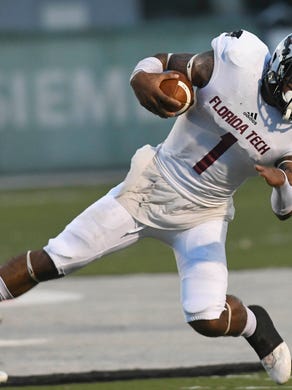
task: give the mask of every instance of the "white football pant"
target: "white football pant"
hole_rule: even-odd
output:
[[[78,216],[55,238],[49,240],[48,245],[43,248],[52,259],[60,275],[66,275],[105,255],[127,247],[142,238],[147,237],[155,238],[169,245],[173,249],[177,263],[181,284],[181,301],[187,322],[202,319],[218,319],[224,309],[227,287],[227,274],[225,248],[225,243],[228,223],[222,220],[212,220],[188,230],[163,230],[145,226],[136,221],[114,197],[115,188],[106,195],[94,203]]]

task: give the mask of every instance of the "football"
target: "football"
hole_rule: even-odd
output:
[[[176,79],[167,79],[162,81],[160,85],[161,90],[167,95],[181,102],[181,106],[177,112],[176,111],[176,116],[180,115],[189,109],[192,104],[193,106],[194,100],[194,92],[192,84],[184,74],[180,72],[175,71],[180,77]]]

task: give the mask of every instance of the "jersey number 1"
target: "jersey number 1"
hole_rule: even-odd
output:
[[[236,142],[237,142],[237,138],[232,134],[231,133],[227,133],[222,136],[221,137],[221,141],[209,152],[199,161],[193,166],[193,169],[199,174],[201,174],[209,167],[224,153]]]

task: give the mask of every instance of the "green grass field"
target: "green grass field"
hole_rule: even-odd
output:
[[[91,186],[87,187],[9,191],[0,191],[0,212],[2,216],[0,226],[1,242],[0,257],[2,262],[11,256],[30,249],[36,249],[46,244],[47,239],[57,234],[74,217],[108,190],[110,186]],[[245,184],[235,197],[236,213],[235,219],[230,225],[227,241],[227,255],[230,269],[242,269],[264,267],[283,267],[292,265],[292,261],[289,256],[291,245],[290,233],[291,220],[279,221],[273,214],[270,207],[270,188],[258,177]],[[136,273],[151,272],[175,272],[176,268],[172,252],[166,245],[151,239],[145,239],[132,247],[93,263],[77,273],[77,275]]]
[[[26,390],[96,390],[152,390],[213,390],[217,389],[224,390],[251,390],[274,389],[280,387],[274,383],[263,373],[259,373],[257,374],[251,374],[234,375],[219,377],[207,377],[185,378],[162,379],[122,381],[88,384],[80,384],[49,386],[29,386],[21,387],[21,389]],[[281,386],[281,389],[292,389],[292,382],[291,380],[286,384]],[[16,390],[20,387],[6,387],[12,390]],[[5,386],[1,386],[1,388],[5,388]]]
[[[46,244],[47,239],[57,234],[75,216],[108,190],[110,186],[90,186],[86,187],[30,190],[6,191],[0,191],[0,212],[2,217],[0,225],[1,243],[1,262],[12,256],[30,249],[36,249]],[[272,213],[270,207],[270,189],[259,177],[248,182],[238,193],[235,198],[236,212],[236,218],[230,225],[227,243],[227,252],[230,269],[242,269],[266,267],[290,267],[292,263],[290,258],[291,246],[290,232],[291,228],[291,220],[280,222]],[[223,377],[206,377],[127,381],[87,384],[23,387],[23,389],[38,390],[54,389],[59,390],[89,390],[93,389],[106,390],[156,390],[226,389],[270,389],[278,387],[270,381],[265,374],[260,373],[256,375],[246,375]],[[134,246],[123,251],[106,257],[100,261],[95,262],[80,271],[75,275],[92,275],[155,272],[176,272],[175,262],[171,250],[163,244],[150,239],[146,239]],[[292,382],[281,388],[292,389]],[[8,387],[12,389],[20,387]]]

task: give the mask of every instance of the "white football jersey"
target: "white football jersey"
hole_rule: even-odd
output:
[[[275,108],[265,103],[261,97],[260,88],[263,71],[270,57],[268,49],[261,40],[249,32],[244,31],[236,36],[224,33],[212,41],[212,45],[214,52],[214,68],[212,76],[207,86],[197,90],[197,104],[177,119],[168,137],[161,145],[155,158],[160,171],[164,177],[178,192],[191,201],[201,205],[215,207],[226,202],[235,191],[248,177],[257,175],[254,164],[273,165],[280,158],[292,154],[292,125],[288,122],[284,122],[279,111]]]

